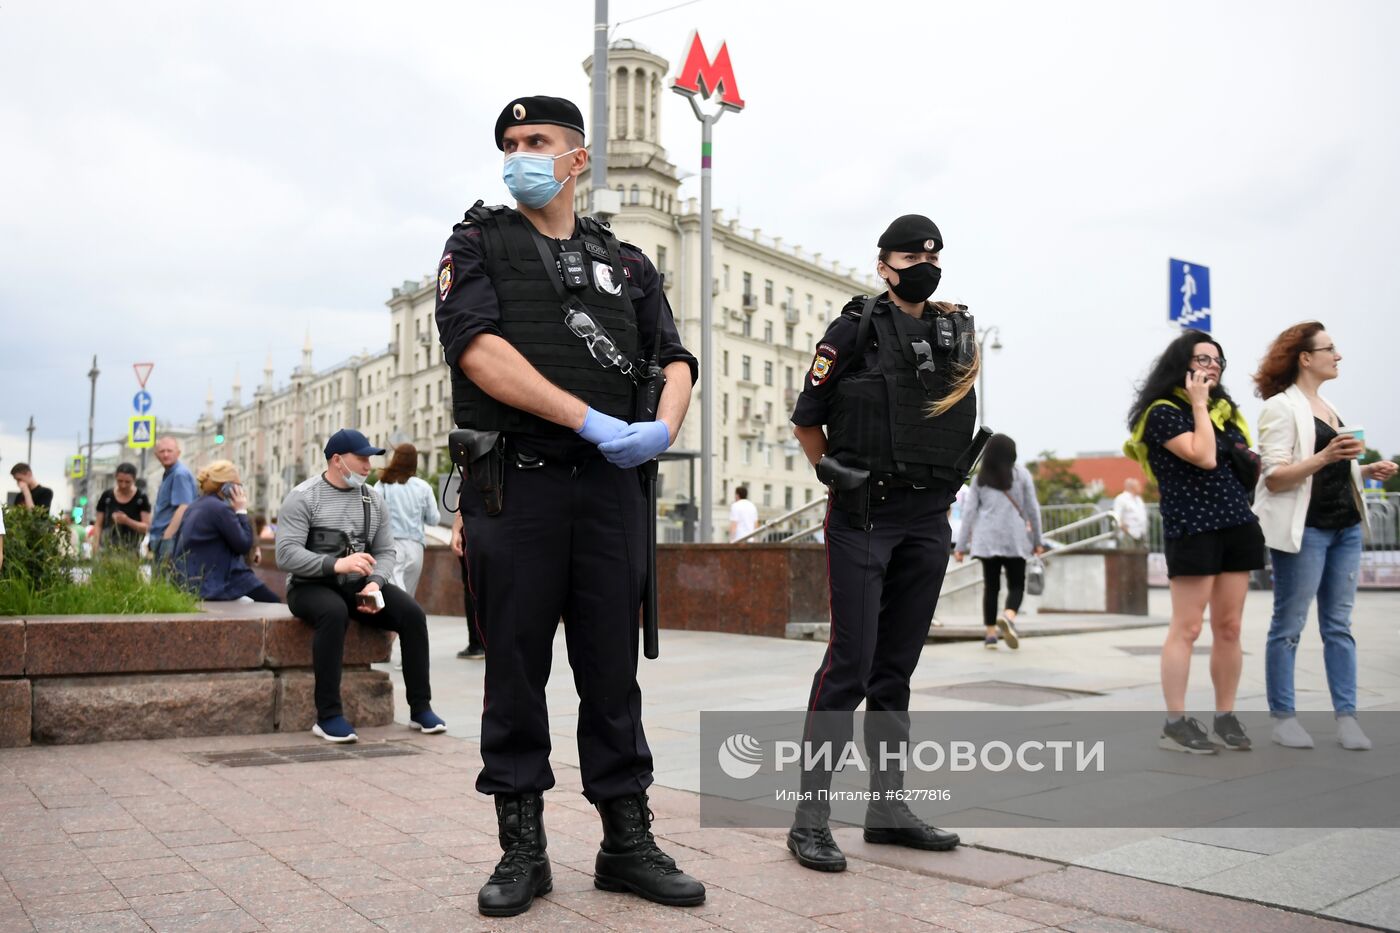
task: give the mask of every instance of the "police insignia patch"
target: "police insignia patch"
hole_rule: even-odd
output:
[[[810,382],[813,387],[822,385],[829,376],[838,352],[829,344],[823,343],[818,346],[815,358],[810,371]]]
[[[593,261],[593,277],[595,286],[600,293],[616,296],[621,294],[622,285],[614,281],[612,266],[601,262]]]
[[[439,300],[445,300],[451,290],[453,272],[451,255],[447,254],[441,258],[438,276],[438,286]]]

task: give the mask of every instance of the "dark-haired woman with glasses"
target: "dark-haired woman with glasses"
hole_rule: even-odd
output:
[[[1251,742],[1233,712],[1242,666],[1240,628],[1250,573],[1264,566],[1264,539],[1249,503],[1257,473],[1246,420],[1220,382],[1226,363],[1222,346],[1203,331],[1188,331],[1168,344],[1140,387],[1127,421],[1133,433],[1124,449],[1158,482],[1173,613],[1161,657],[1161,680],[1168,713],[1159,744],[1162,748],[1196,754],[1216,754],[1211,735],[1227,750],[1248,750]],[[1209,607],[1212,635],[1210,670],[1215,692],[1215,716],[1210,736],[1198,720],[1186,716],[1186,696],[1192,653]]]
[[[1313,739],[1295,717],[1294,674],[1297,647],[1313,598],[1317,600],[1326,676],[1336,717],[1338,742],[1348,750],[1367,750],[1372,744],[1356,720],[1356,647],[1350,626],[1367,518],[1361,492],[1363,478],[1389,479],[1397,470],[1390,460],[1359,466],[1366,446],[1319,391],[1324,383],[1336,378],[1342,357],[1322,323],[1311,320],[1286,329],[1274,340],[1254,376],[1257,394],[1266,401],[1259,422],[1263,476],[1255,506],[1271,556],[1274,586],[1273,614],[1266,649],[1266,693],[1274,723],[1272,741],[1289,748],[1313,748]]]

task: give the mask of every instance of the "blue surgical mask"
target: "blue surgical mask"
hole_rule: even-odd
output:
[[[558,155],[544,155],[525,153],[512,153],[506,157],[503,168],[503,179],[512,196],[521,204],[532,209],[542,208],[560,192],[564,183],[554,177],[554,164],[557,159],[570,155],[579,150],[575,148]]]

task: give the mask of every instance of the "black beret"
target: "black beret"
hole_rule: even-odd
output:
[[[503,139],[505,130],[513,126],[537,124],[551,124],[575,130],[581,134],[585,133],[583,118],[577,106],[565,98],[536,95],[517,98],[506,105],[495,123],[495,141],[498,148],[503,150]]]
[[[943,240],[937,226],[927,217],[915,214],[907,214],[896,218],[887,228],[879,239],[878,245],[880,249],[907,252],[939,252],[943,246]]]

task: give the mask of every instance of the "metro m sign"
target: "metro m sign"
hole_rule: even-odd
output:
[[[671,89],[675,92],[705,98],[719,92],[719,102],[724,109],[739,112],[746,104],[741,97],[734,76],[726,44],[722,42],[715,59],[711,61],[706,54],[698,31],[692,31],[683,65],[678,72]]]

